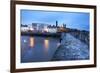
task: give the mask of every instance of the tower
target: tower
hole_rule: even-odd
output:
[[[56,21],[56,27],[58,27],[58,21]]]

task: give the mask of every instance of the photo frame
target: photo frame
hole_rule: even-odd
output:
[[[38,2],[30,1],[11,1],[11,47],[11,72],[19,72],[36,71],[51,70],[68,69],[81,68],[85,68],[96,67],[96,6],[90,5],[67,4],[57,3]]]

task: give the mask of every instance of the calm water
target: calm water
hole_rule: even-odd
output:
[[[57,49],[57,48],[59,44],[59,38],[48,37],[30,36],[32,37],[28,36],[21,36],[21,61],[22,63],[29,62],[35,62],[50,61],[52,59],[53,55]]]

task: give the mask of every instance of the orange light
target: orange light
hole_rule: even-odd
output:
[[[45,39],[44,42],[45,49],[46,48],[50,47],[49,46],[49,40]]]
[[[49,40],[47,39],[44,40],[44,45],[45,49],[44,49],[47,54],[49,47]]]
[[[30,47],[34,47],[34,43],[35,45],[34,40],[35,42],[34,38],[35,37],[30,37]]]

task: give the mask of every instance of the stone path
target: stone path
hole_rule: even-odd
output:
[[[82,42],[78,39],[73,36],[69,33],[67,33],[62,36],[64,36],[61,42],[61,44],[58,48],[54,55],[52,60],[80,60],[89,59],[89,45],[86,44]]]

